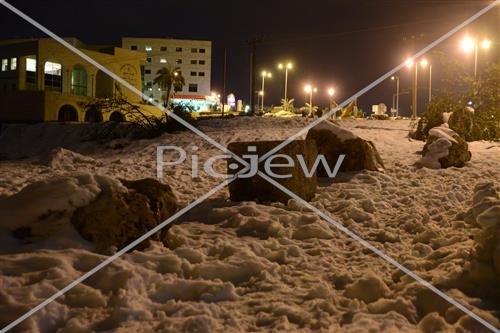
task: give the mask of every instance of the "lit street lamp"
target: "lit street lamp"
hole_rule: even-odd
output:
[[[394,97],[393,100],[393,110],[395,107],[396,113],[396,118],[399,114],[399,107],[400,89],[400,81],[399,77],[395,76],[392,76],[391,79],[392,81],[396,81],[396,100],[394,104]]]
[[[429,103],[431,102],[432,98],[432,65],[427,59],[423,59],[420,63],[422,67],[423,68],[427,68],[425,67],[429,66]]]
[[[478,57],[479,45],[482,49],[487,50],[491,49],[492,42],[488,39],[484,39],[480,44],[474,39],[469,36],[467,36],[462,40],[461,45],[461,47],[463,51],[467,54],[474,52],[474,76],[477,80],[478,66]]]
[[[261,74],[262,78],[262,89],[260,93],[261,97],[261,102],[262,104],[261,111],[264,111],[264,105],[265,87],[265,82],[266,78],[272,78],[272,73],[265,71],[264,70]]]
[[[313,93],[315,93],[317,92],[317,88],[314,88],[309,84],[305,86],[304,91],[309,94],[309,115],[312,116],[313,114]]]
[[[284,98],[285,104],[284,102],[285,111],[287,111],[288,105],[287,100],[288,80],[288,71],[294,68],[292,63],[288,63],[285,65],[281,63],[278,65],[278,69],[283,70],[285,70],[285,93]]]

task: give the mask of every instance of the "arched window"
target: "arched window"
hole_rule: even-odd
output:
[[[73,95],[86,96],[88,95],[88,78],[86,69],[83,66],[77,65],[73,68],[71,79],[71,92]]]
[[[76,109],[73,106],[69,105],[63,105],[59,111],[58,116],[58,121],[65,122],[74,122],[78,121],[78,113]]]
[[[45,90],[62,91],[62,65],[58,63],[50,62],[46,62],[44,68],[44,74]]]
[[[114,111],[110,116],[109,121],[114,122],[124,122],[125,120],[125,118],[122,113],[118,112],[119,111]]]

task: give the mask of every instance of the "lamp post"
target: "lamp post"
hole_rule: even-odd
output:
[[[420,63],[423,69],[427,68],[427,65],[429,68],[429,103],[431,102],[432,98],[432,64],[426,59],[422,59]]]
[[[261,98],[262,108],[261,106],[261,111],[264,111],[264,105],[265,87],[265,82],[266,78],[272,78],[272,73],[265,71],[264,70],[261,74],[262,78],[262,83]]]
[[[489,39],[485,38],[481,43],[481,46],[476,40],[476,39],[469,37],[471,36],[467,36],[462,40],[461,45],[461,47],[463,51],[467,54],[474,52],[474,78],[477,79],[478,69],[479,45],[484,50],[489,50],[491,47],[492,43]]]
[[[284,102],[285,111],[288,111],[287,95],[288,85],[288,71],[292,69],[293,69],[293,64],[289,62],[285,65],[281,63],[278,65],[278,69],[283,70],[285,70],[285,87],[284,98],[285,104]]]
[[[309,115],[312,116],[313,112],[313,93],[315,93],[317,92],[317,88],[314,88],[309,84],[305,86],[304,91],[309,94]]]
[[[330,112],[333,108],[334,110],[334,101],[333,97],[335,94],[335,89],[333,88],[329,88],[327,92],[328,96],[329,96],[330,104]],[[332,116],[333,119],[337,118],[336,117],[336,111]]]
[[[392,76],[391,79],[392,81],[396,81],[396,100],[395,104],[396,114],[396,118],[399,114],[399,107],[400,89],[400,80],[398,76]],[[394,104],[394,99],[393,102]],[[394,108],[394,105],[393,106]]]
[[[411,58],[406,61],[406,65],[409,70],[414,70],[412,81],[412,120],[416,120],[417,118],[417,107],[418,107],[417,103],[418,99],[418,66],[413,59],[412,60]]]

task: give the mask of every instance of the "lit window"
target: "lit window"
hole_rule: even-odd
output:
[[[16,70],[17,68],[17,58],[11,58],[10,67],[11,70]]]
[[[191,53],[198,53],[198,49],[196,48],[192,48],[191,51]]]
[[[150,46],[146,46],[145,49],[147,52],[150,52],[154,49]]]
[[[7,71],[8,69],[8,59],[2,59],[1,71],[4,72],[2,71]]]
[[[193,76],[197,76],[197,72],[191,72],[190,75]]]
[[[160,61],[160,63],[164,63],[163,64],[167,63],[167,59],[163,58],[161,58]]]
[[[189,84],[189,92],[198,92],[198,85],[196,84]]]
[[[176,64],[182,64],[182,59],[177,59],[176,62]]]
[[[206,50],[204,48],[200,48],[199,51],[199,53],[206,53]]]
[[[46,62],[44,69],[44,77],[45,89],[48,90],[62,91],[62,65],[58,63],[50,62]]]
[[[28,58],[26,60],[26,71],[31,72],[36,72],[37,70],[37,61],[36,59]]]

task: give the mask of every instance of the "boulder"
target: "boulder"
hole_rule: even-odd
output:
[[[281,154],[289,156],[293,161],[291,167],[273,167],[272,170],[276,175],[292,175],[288,178],[282,178],[270,177],[291,191],[305,200],[309,201],[314,197],[317,187],[317,177],[315,172],[311,177],[307,176],[302,168],[297,155],[301,155],[309,171],[312,170],[315,161],[317,157],[317,149],[314,141],[306,141],[301,140],[292,142],[278,151],[275,155]],[[275,202],[287,203],[290,197],[275,186],[259,176],[255,175],[248,178],[239,178],[229,184],[230,199],[235,202],[244,201]],[[255,155],[262,156],[283,142],[281,141],[260,141],[256,142],[236,142],[228,144],[228,149],[238,156],[249,155]],[[232,159],[228,159],[228,174],[235,174],[241,170],[242,166]],[[287,163],[285,158],[278,157],[273,160],[273,164],[283,164]],[[258,170],[265,173],[265,161],[258,165]],[[249,147],[255,147],[256,152],[249,152]]]
[[[118,191],[113,187],[103,188],[97,198],[88,204],[75,210],[71,219],[72,224],[84,239],[94,244],[97,252],[106,253],[111,248],[122,248],[152,229],[175,213],[178,208],[177,200],[169,185],[163,184],[153,179],[145,179],[136,181],[120,181],[129,191]],[[152,240],[162,241],[165,229],[150,238]],[[139,247],[140,249],[148,246],[149,242],[145,241]]]
[[[456,133],[445,125],[433,128],[429,132],[429,136],[422,152],[422,159],[417,164],[424,167],[435,169],[454,167],[464,167],[466,163],[471,160],[472,155],[468,148],[467,142]]]
[[[339,171],[343,172],[367,170],[374,171],[381,171],[385,168],[383,162],[375,146],[372,142],[362,139],[349,130],[335,123],[328,121],[324,121],[308,131],[306,139],[315,141],[318,149],[318,154],[324,155],[329,165],[335,165],[340,155],[346,155]],[[318,177],[324,177],[328,175],[325,170],[321,165],[318,169]]]

